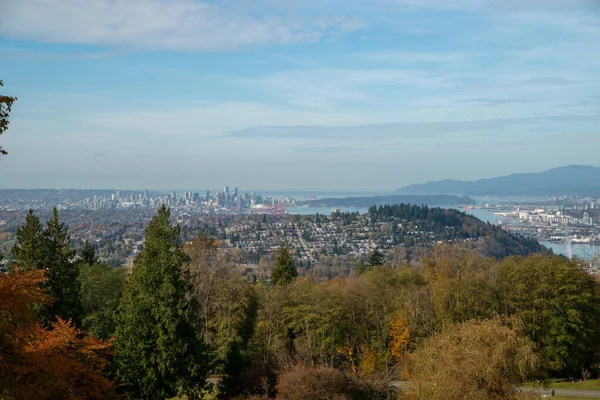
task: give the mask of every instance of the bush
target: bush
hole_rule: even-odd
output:
[[[404,398],[423,400],[429,399],[464,400],[504,400],[520,398],[516,388],[537,366],[537,359],[533,350],[534,345],[529,339],[501,323],[498,319],[482,321],[471,321],[461,324],[456,324],[430,338],[423,347],[416,351],[412,356],[413,363],[411,385],[407,388]]]
[[[333,399],[338,400],[383,400],[393,398],[394,394],[388,382],[378,385],[352,377],[341,371],[323,366],[296,365],[280,374],[276,388],[277,394],[277,399],[286,400],[329,400]]]

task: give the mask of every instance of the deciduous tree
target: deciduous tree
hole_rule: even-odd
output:
[[[114,396],[115,384],[106,375],[111,355],[111,341],[105,342],[93,337],[85,337],[70,322],[59,319],[52,324],[52,329],[43,329],[37,318],[35,308],[41,304],[49,304],[52,300],[41,287],[46,280],[43,270],[21,272],[17,269],[9,276],[0,274],[0,364],[0,397],[12,399],[108,399]]]
[[[8,96],[0,94],[0,135],[5,132],[8,128],[9,124],[9,116],[12,109],[12,105],[17,99],[16,97]],[[0,156],[8,154],[0,145]],[[3,82],[4,81],[0,80],[0,87],[3,87]]]
[[[527,337],[502,324],[499,319],[480,321],[471,321],[450,326],[442,332],[433,336],[419,349],[412,356],[413,362],[411,384],[406,391],[406,399],[431,400],[443,399],[450,400],[505,400],[517,398],[517,386],[535,369],[538,361],[534,351],[534,345]]]
[[[545,366],[555,375],[576,374],[593,363],[594,350],[599,345],[600,309],[600,285],[580,265],[560,256],[533,255],[526,257],[513,257],[505,259],[502,263],[498,277],[501,303],[499,311],[509,316],[515,316],[522,319],[526,333],[536,345]]]

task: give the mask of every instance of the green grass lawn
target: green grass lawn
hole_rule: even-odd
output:
[[[591,398],[573,397],[567,397],[555,396],[555,397],[551,399],[555,399],[572,400],[588,400]]]
[[[593,379],[591,380],[583,381],[574,383],[566,382],[558,382],[552,383],[552,387],[556,389],[560,389],[583,390],[591,390],[600,391],[600,385],[598,384],[598,380]]]
[[[582,390],[587,390],[600,391],[600,385],[598,384],[598,380],[594,379],[574,383],[568,382],[551,382],[550,387],[557,389]],[[534,382],[529,382],[523,385],[525,387],[534,387],[539,386]]]

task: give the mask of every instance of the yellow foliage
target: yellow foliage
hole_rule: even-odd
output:
[[[370,375],[375,372],[377,359],[377,353],[367,345],[361,345],[360,348],[359,367],[358,376],[362,378],[368,377]]]
[[[358,375],[358,369],[356,365],[356,359],[353,346],[351,345],[349,341],[347,341],[344,346],[337,348],[337,352],[342,355],[350,362],[351,366],[351,373],[354,377]]]
[[[391,321],[389,334],[391,338],[390,345],[390,349],[392,356],[399,360],[400,360],[409,352],[411,344],[411,333],[408,325],[408,321],[400,315],[399,315]]]

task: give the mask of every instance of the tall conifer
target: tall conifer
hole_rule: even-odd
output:
[[[124,381],[132,383],[138,394],[144,398],[161,399],[183,394],[190,398],[199,398],[199,390],[204,384],[209,364],[206,349],[201,337],[201,330],[193,324],[197,319],[191,302],[185,300],[189,289],[189,281],[184,274],[184,264],[187,259],[180,242],[180,226],[172,227],[169,222],[170,211],[163,205],[145,230],[145,246],[134,262],[131,274],[127,280],[117,316],[116,343],[115,341],[117,374]]]
[[[282,243],[275,254],[275,265],[273,268],[271,276],[271,283],[275,285],[280,284],[286,285],[292,282],[297,277],[297,273],[291,253],[290,249],[286,244]]]
[[[47,292],[55,299],[52,304],[42,309],[41,316],[44,322],[50,323],[58,316],[65,320],[72,319],[76,325],[80,325],[82,312],[80,298],[79,265],[73,261],[76,253],[70,246],[70,237],[67,226],[59,220],[57,209],[54,208],[52,216],[43,232],[43,264],[48,280],[46,284]]]
[[[385,255],[377,248],[375,248],[371,253],[368,260],[368,265],[371,266],[382,266],[385,262]]]
[[[98,259],[96,255],[96,251],[94,246],[87,240],[86,240],[83,247],[80,249],[80,253],[81,261],[83,264],[92,266],[98,263]]]
[[[21,271],[38,270],[43,268],[43,245],[44,241],[43,234],[43,228],[38,217],[30,209],[25,219],[25,224],[16,230],[16,236],[17,244],[13,245],[12,252],[15,259],[15,264]]]

